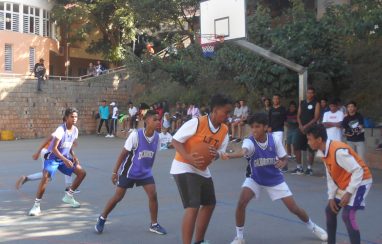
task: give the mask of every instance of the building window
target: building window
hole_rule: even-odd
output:
[[[23,23],[24,25],[23,32],[26,33],[34,34],[39,35],[40,25],[40,9],[24,5],[23,12]]]
[[[43,11],[43,36],[47,37],[51,37],[51,30],[50,13],[48,11],[44,10]]]
[[[33,72],[34,71],[35,61],[35,48],[31,47],[30,46],[29,53],[29,68],[30,72]]]
[[[5,71],[12,71],[12,45],[8,44],[5,44],[4,57],[5,55]]]
[[[4,30],[19,31],[19,6],[18,4],[1,2],[0,5],[0,30]]]

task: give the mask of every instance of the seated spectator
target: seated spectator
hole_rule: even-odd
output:
[[[240,105],[239,111],[238,114],[240,114],[240,120],[233,123],[232,124],[232,139],[236,142],[240,142],[243,138],[243,127],[245,124],[247,120],[248,114],[249,116],[249,111],[248,107],[245,103],[245,99],[244,101],[243,99],[239,101]],[[238,130],[237,137],[235,137],[235,127]]]
[[[128,132],[131,133],[137,126],[138,110],[134,105],[133,107],[133,103],[130,101],[128,104],[128,113],[126,118],[127,119],[123,121],[123,127],[122,131],[128,130],[127,129],[128,125],[129,127],[129,128]]]
[[[87,75],[92,76],[96,76],[97,74],[95,66],[94,67],[93,63],[89,63],[89,65],[87,69]]]
[[[234,105],[234,109],[233,114],[230,119],[229,117],[228,124],[231,131],[231,140],[236,139],[235,136],[235,129],[234,127],[238,125],[236,124],[240,122],[240,118],[241,114],[240,105],[239,101],[236,101]]]
[[[187,111],[187,117],[190,119],[194,118],[198,118],[200,116],[200,112],[198,107],[197,107],[195,103],[190,103],[189,107]]]
[[[163,117],[162,124],[162,129],[163,127],[168,129],[169,130],[170,130],[172,121],[169,113],[167,112],[165,112]]]
[[[172,143],[172,137],[170,133],[168,131],[169,128],[167,128],[163,126],[162,128],[162,132],[159,134],[160,150],[163,150],[173,148]]]
[[[98,75],[103,74],[106,69],[105,66],[104,67],[99,59],[97,62],[97,65],[95,66],[96,72],[97,77]]]

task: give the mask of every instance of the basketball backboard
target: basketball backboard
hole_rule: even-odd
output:
[[[225,41],[230,40],[242,39],[246,37],[246,0],[207,0],[201,2],[200,6],[201,22],[201,44],[204,44],[214,42],[220,37],[223,36]]]

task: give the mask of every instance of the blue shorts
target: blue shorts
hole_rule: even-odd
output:
[[[74,171],[76,167],[76,166],[75,162],[74,165],[72,168],[68,168],[62,161],[57,161],[53,159],[46,159],[44,162],[44,170],[48,172],[49,173],[51,178],[53,178],[54,175],[57,170],[58,170],[64,174],[70,176],[71,176]],[[71,160],[73,159],[68,159]]]

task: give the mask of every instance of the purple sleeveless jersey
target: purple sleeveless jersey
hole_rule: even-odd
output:
[[[131,179],[145,179],[152,176],[152,167],[154,162],[159,141],[159,135],[155,130],[154,135],[154,139],[149,143],[145,136],[143,129],[138,129],[138,144],[137,148],[132,150],[126,160],[121,167],[120,172],[121,175],[124,175]]]
[[[62,124],[58,128],[62,127],[65,133],[64,134],[57,147],[61,154],[68,159],[71,158],[70,151],[74,141],[75,141],[78,136],[78,131],[77,127],[73,126],[73,129],[71,134],[68,133],[66,126],[66,124]],[[53,153],[51,153],[48,159],[59,161],[58,157]],[[49,152],[52,152],[53,144],[55,139],[52,139],[48,149]]]
[[[260,185],[267,186],[274,186],[284,182],[284,178],[282,174],[279,169],[274,166],[277,160],[277,156],[275,144],[274,140],[271,134],[267,133],[268,140],[268,144],[265,149],[259,146],[253,136],[250,136],[249,138],[255,146],[255,151],[253,155],[248,159],[251,170],[251,177],[254,181]]]

